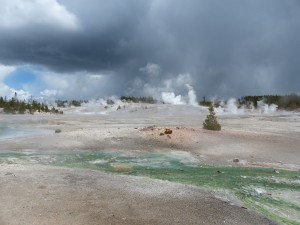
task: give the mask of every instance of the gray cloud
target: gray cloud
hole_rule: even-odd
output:
[[[189,73],[191,77],[192,83],[198,96],[240,96],[246,94],[278,94],[294,92],[300,92],[300,69],[299,65],[300,53],[300,5],[298,0],[254,0],[250,1],[242,0],[229,0],[225,1],[211,0],[114,0],[106,1],[92,0],[88,1],[80,0],[62,0],[58,2],[72,15],[78,19],[78,29],[71,29],[51,23],[34,23],[31,18],[30,23],[26,24],[21,27],[0,27],[1,32],[0,41],[0,64],[14,65],[25,64],[42,65],[57,73],[66,73],[70,74],[85,71],[89,73],[103,73],[114,74],[105,87],[111,87],[108,93],[125,94],[127,89],[134,90],[132,94],[142,94],[142,85],[137,89],[132,89],[132,85],[138,79],[143,83],[160,86],[163,80],[177,78],[179,74]],[[161,70],[158,78],[149,77],[146,73],[140,70],[150,63],[157,64]],[[41,19],[36,17],[36,22]]]

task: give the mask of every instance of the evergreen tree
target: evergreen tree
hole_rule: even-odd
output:
[[[19,105],[19,109],[18,110],[19,114],[24,114],[26,110],[26,104],[23,102],[22,101]]]
[[[212,104],[209,108],[209,116],[208,114],[204,122],[203,123],[203,128],[209,130],[213,130],[217,131],[221,130],[221,125],[218,123],[217,118],[215,114],[213,105]]]

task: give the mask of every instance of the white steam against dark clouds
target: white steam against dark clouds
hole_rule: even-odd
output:
[[[300,2],[296,0],[186,0],[88,0],[0,0],[0,85],[2,94],[17,90],[24,93],[56,98],[88,98],[112,95],[155,95],[159,92],[174,92],[178,95],[187,93],[193,88],[199,98],[204,95],[212,97],[235,97],[254,94],[287,94],[293,92],[300,93]],[[14,87],[13,82],[7,82],[12,73],[15,77],[15,82],[22,86]],[[21,79],[22,74],[20,70],[30,74],[31,80]]]

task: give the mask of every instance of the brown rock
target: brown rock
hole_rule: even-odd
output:
[[[168,134],[172,134],[172,130],[170,129],[165,129],[165,132],[163,133]]]

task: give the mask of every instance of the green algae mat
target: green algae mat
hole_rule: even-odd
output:
[[[272,168],[240,167],[221,166],[219,167],[200,164],[193,156],[185,152],[151,152],[146,153],[138,151],[123,152],[121,151],[106,151],[102,152],[90,151],[76,151],[66,152],[46,152],[40,153],[36,151],[21,151],[23,152],[9,151],[0,153],[0,163],[36,163],[56,166],[97,170],[113,173],[147,177],[192,185],[217,189],[226,189],[233,193],[243,202],[245,206],[253,208],[265,215],[283,224],[293,225],[300,224],[300,172],[298,171],[271,169]]]

